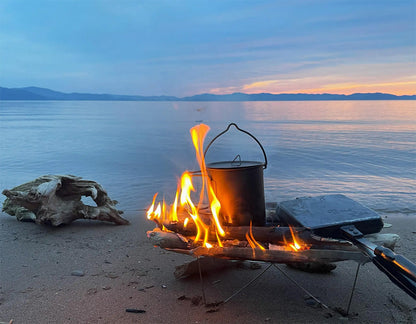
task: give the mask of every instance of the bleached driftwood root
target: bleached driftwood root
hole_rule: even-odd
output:
[[[57,226],[70,223],[77,219],[88,219],[112,222],[119,225],[129,224],[128,221],[120,216],[123,212],[115,208],[117,201],[111,200],[101,185],[96,182],[88,180],[82,180],[82,178],[70,175],[47,175],[38,178],[32,181],[2,192],[7,198],[3,204],[3,211],[16,218],[21,221],[33,221],[39,224],[49,224],[53,226]],[[92,206],[86,205],[80,200],[83,196],[92,198],[97,206]]]

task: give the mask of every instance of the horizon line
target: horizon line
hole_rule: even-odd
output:
[[[71,92],[66,92],[52,89],[44,87],[35,86],[13,87],[4,87],[0,86],[2,88],[12,90],[27,90],[31,88],[36,88],[60,93],[69,95],[74,94],[102,95],[121,96],[132,97],[136,96],[143,97],[174,97],[179,99],[183,99],[202,95],[219,96],[235,95],[238,94],[250,96],[253,95],[272,95],[276,96],[281,95],[304,95],[317,96],[321,95],[344,96],[349,96],[362,94],[373,95],[377,94],[388,95],[398,97],[407,97],[416,96],[416,93],[412,94],[401,94],[399,95],[392,93],[378,91],[372,92],[356,92],[348,94],[333,93],[327,92],[318,93],[300,92],[281,92],[277,93],[269,92],[265,92],[249,93],[237,91],[236,92],[220,93],[213,93],[207,92],[199,93],[191,95],[184,96],[170,95],[152,95],[130,94],[122,94],[103,92],[79,92],[75,91]]]

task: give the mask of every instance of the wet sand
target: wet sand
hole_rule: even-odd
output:
[[[198,302],[202,295],[202,287],[199,277],[176,280],[173,274],[175,267],[193,259],[191,257],[168,252],[152,246],[146,237],[146,231],[154,228],[153,223],[146,220],[141,213],[130,213],[124,216],[132,223],[127,226],[117,226],[100,222],[86,221],[77,221],[68,226],[55,228],[17,221],[14,217],[0,213],[0,322],[29,323],[258,323],[416,323],[416,302],[397,287],[370,262],[361,267],[348,318],[334,310],[347,308],[357,266],[353,261],[339,262],[336,269],[328,274],[310,274],[279,265],[281,269],[331,309],[326,309],[319,306],[273,266],[256,281],[225,304],[215,307],[207,307]],[[260,263],[260,270],[244,267],[228,269],[204,275],[204,291],[207,304],[225,300],[267,267],[267,263]],[[394,216],[384,219],[393,226],[382,231],[399,234],[401,239],[395,248],[397,252],[416,262],[416,218]],[[125,312],[129,308],[141,311],[137,313]]]

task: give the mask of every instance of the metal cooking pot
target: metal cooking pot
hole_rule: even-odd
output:
[[[254,226],[265,226],[265,207],[264,188],[263,171],[267,166],[267,156],[261,144],[253,135],[246,131],[241,129],[234,123],[230,123],[226,129],[215,137],[213,139],[205,149],[204,154],[206,156],[208,150],[215,140],[226,132],[233,126],[238,130],[248,135],[257,142],[261,149],[264,156],[264,162],[250,161],[242,161],[239,154],[231,161],[224,161],[208,163],[206,165],[210,183],[213,188],[216,195],[221,204],[220,216],[224,224],[232,226],[249,226],[251,221]]]

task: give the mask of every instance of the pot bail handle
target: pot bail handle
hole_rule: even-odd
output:
[[[264,158],[265,162],[263,166],[264,169],[266,169],[268,164],[267,157],[265,151],[263,147],[257,138],[253,135],[247,131],[244,130],[238,127],[237,124],[233,123],[230,123],[225,130],[220,133],[213,138],[204,151],[204,158],[206,155],[208,150],[215,140],[216,140],[230,129],[231,126],[233,126],[238,130],[248,135],[258,144],[262,151]]]

